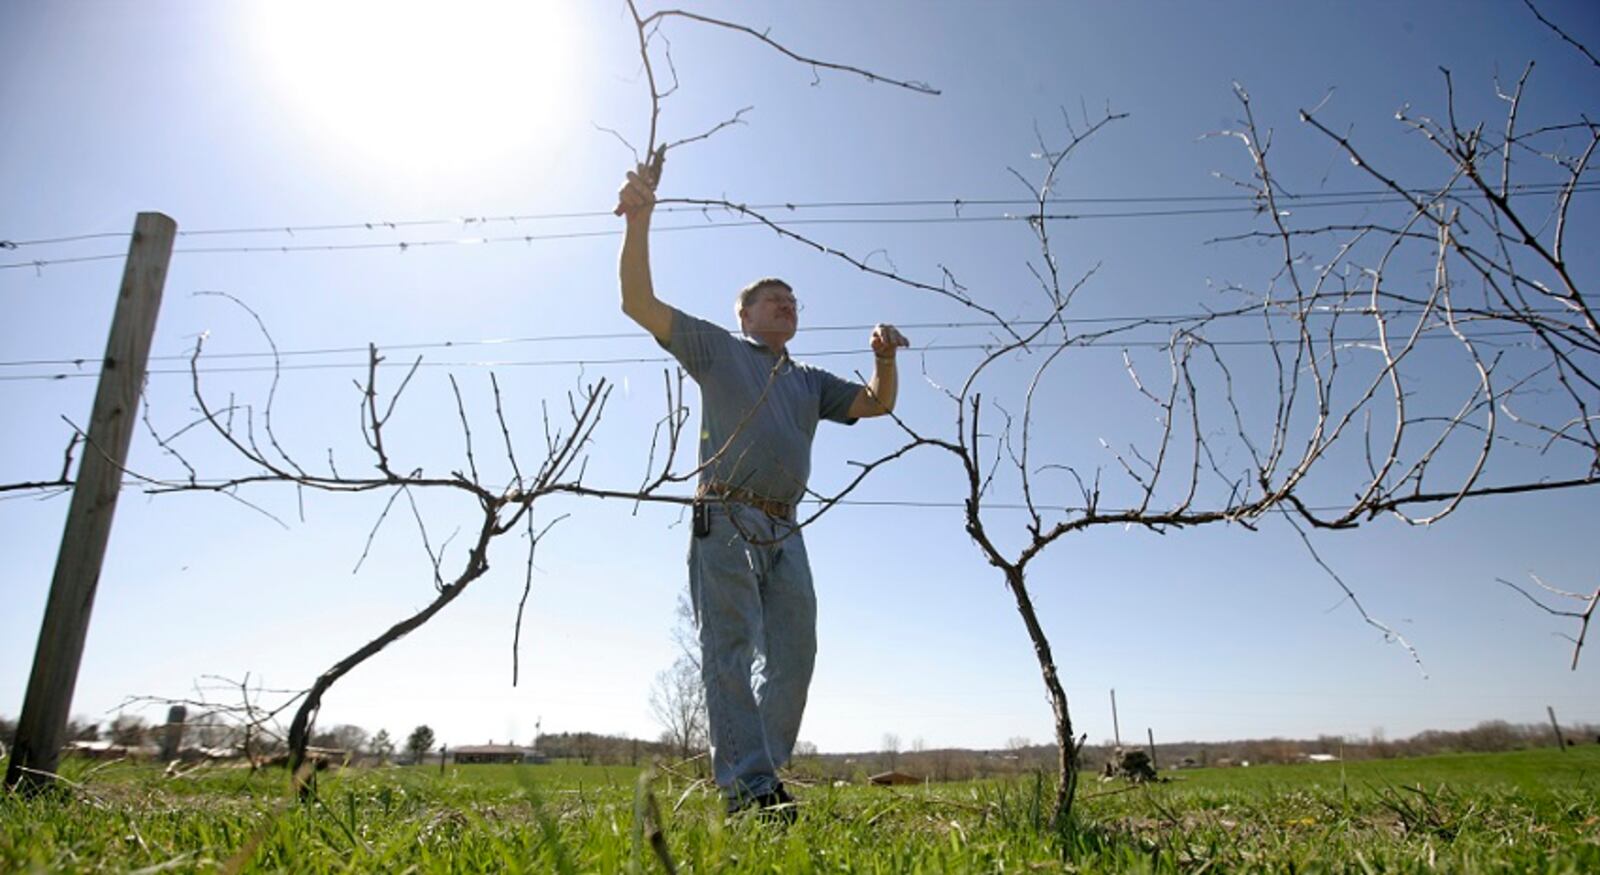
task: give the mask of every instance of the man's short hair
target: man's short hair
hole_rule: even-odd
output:
[[[781,279],[774,277],[766,277],[755,280],[740,290],[736,299],[736,317],[751,305],[755,300],[758,294],[769,288],[779,288],[793,295],[793,289],[788,283]]]

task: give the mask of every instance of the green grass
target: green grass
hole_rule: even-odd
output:
[[[803,787],[801,821],[786,831],[751,818],[724,819],[717,796],[688,777],[659,772],[650,783],[670,853],[684,872],[956,872],[1079,871],[1600,872],[1600,747],[1376,762],[1187,771],[1168,784],[1136,788],[1084,781],[1075,826],[1063,836],[1047,829],[1050,783],[1036,776],[905,789]],[[623,767],[489,766],[355,770],[321,777],[315,802],[291,801],[282,772],[258,774],[220,769],[171,780],[151,767],[115,765],[97,769],[74,761],[63,772],[73,786],[32,799],[0,795],[0,872],[586,872],[663,871],[635,830],[637,770]]]

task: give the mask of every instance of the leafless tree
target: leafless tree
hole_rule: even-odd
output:
[[[278,436],[273,420],[279,365],[274,355],[274,377],[262,408],[233,402],[218,407],[201,388],[200,367],[206,337],[200,336],[190,357],[192,397],[199,413],[198,419],[163,436],[145,417],[155,443],[187,473],[170,479],[128,471],[149,493],[202,492],[221,494],[260,509],[242,496],[244,489],[276,485],[336,494],[374,492],[389,494],[356,568],[365,561],[377,529],[401,499],[412,512],[428,559],[435,596],[424,608],[402,618],[324,671],[306,691],[289,694],[271,708],[262,708],[246,682],[239,685],[244,704],[229,704],[222,713],[201,689],[198,704],[205,716],[229,715],[242,730],[245,750],[287,707],[296,706],[286,734],[291,772],[300,777],[318,709],[327,690],[348,672],[433,617],[488,571],[490,542],[508,533],[521,532],[527,537],[528,568],[523,601],[531,581],[533,553],[560,515],[536,527],[532,508],[539,499],[558,492],[582,492],[583,461],[610,389],[602,379],[568,395],[566,424],[557,426],[546,408],[543,456],[533,467],[523,468],[504,418],[497,381],[490,377],[497,422],[511,476],[508,482],[489,486],[480,475],[470,421],[458,384],[451,378],[465,445],[465,466],[442,476],[429,475],[422,467],[401,468],[388,451],[386,427],[421,361],[414,362],[396,390],[385,398],[377,385],[383,356],[371,346],[365,383],[359,383],[360,433],[371,459],[371,473],[351,474],[340,470],[330,449],[325,467],[302,465]],[[469,496],[480,513],[471,541],[453,572],[445,571],[449,538],[436,546],[414,497],[425,491]],[[201,479],[186,457],[179,439],[194,441],[208,433],[245,464],[245,472],[216,479]],[[242,301],[231,299],[254,318],[271,348],[277,349],[261,320]],[[515,681],[518,635],[513,635],[513,676]],[[515,628],[520,633],[520,607]]]
[[[678,651],[671,666],[657,674],[651,692],[649,704],[653,715],[663,730],[663,741],[672,747],[680,759],[687,759],[704,751],[709,743],[709,725],[706,707],[706,696],[701,670],[699,642],[695,633],[695,618],[686,593],[680,593],[676,609],[677,621],[673,629],[673,638]]]
[[[1600,127],[1586,119],[1517,128],[1531,64],[1511,92],[1498,91],[1507,108],[1498,139],[1458,119],[1448,71],[1444,121],[1401,110],[1397,118],[1443,156],[1442,173],[1432,184],[1403,183],[1364,160],[1357,146],[1306,111],[1300,116],[1396,198],[1396,222],[1302,228],[1291,225],[1290,191],[1270,170],[1271,134],[1262,135],[1243,87],[1236,90],[1244,118],[1230,135],[1244,146],[1265,229],[1245,236],[1276,242],[1282,263],[1263,288],[1234,287],[1245,303],[1172,326],[1160,380],[1151,380],[1146,363],[1124,352],[1128,380],[1155,416],[1149,439],[1106,447],[1122,476],[1117,486],[1065,464],[1039,464],[1031,427],[1036,397],[1048,368],[1070,348],[1101,341],[1105,336],[1071,335],[1059,318],[1077,287],[1062,287],[1043,210],[1059,162],[1114,115],[1073,133],[1064,149],[1043,149],[1038,220],[1032,223],[1044,266],[1035,270],[1050,307],[1041,328],[985,360],[950,397],[958,405],[956,438],[939,444],[957,456],[967,476],[967,531],[1008,581],[1033,643],[1056,711],[1059,772],[1057,823],[1068,816],[1076,777],[1071,722],[1050,649],[1026,591],[1026,566],[1061,535],[1099,525],[1135,525],[1161,531],[1214,522],[1255,526],[1268,513],[1280,514],[1305,539],[1304,526],[1346,530],[1385,514],[1417,526],[1440,521],[1471,499],[1599,484],[1600,334],[1584,280],[1564,254],[1573,204],[1600,138]],[[993,360],[1028,349],[1040,361],[1012,417],[997,399],[988,403],[1001,417],[985,453],[978,379]],[[1004,553],[982,511],[1002,459],[1009,462],[1030,517],[1022,548]],[[1079,503],[1053,522],[1040,510],[1038,480],[1046,472],[1062,472],[1076,485]],[[1235,317],[1253,314],[1259,328],[1248,354],[1228,345]],[[1365,621],[1404,645],[1396,631],[1368,614],[1352,590],[1312,551]],[[1595,598],[1559,592],[1589,605],[1582,612],[1555,612],[1580,619],[1574,666]],[[1545,172],[1525,185],[1516,181],[1526,161]],[[1114,489],[1131,499],[1112,506],[1105,496]],[[1405,267],[1432,268],[1420,284]]]
[[[704,750],[707,744],[708,728],[705,706],[705,689],[697,666],[683,656],[679,656],[670,667],[657,674],[651,691],[649,704],[654,717],[663,728],[662,741],[669,745],[680,759],[687,759]]]
[[[890,772],[897,768],[901,745],[900,737],[896,733],[888,732],[882,736],[881,749],[883,756],[884,768]]]
[[[1029,739],[1021,736],[1014,736],[1007,739],[1005,749],[1017,768],[1020,770],[1028,768],[1028,750],[1032,745]]]

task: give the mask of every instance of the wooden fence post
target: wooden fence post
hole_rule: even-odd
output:
[[[176,233],[176,222],[161,213],[141,213],[137,216],[82,454],[5,783],[31,792],[52,783],[57,769],[94,598],[134,427],[159,305]]]
[[[169,708],[167,722],[163,728],[161,747],[162,762],[169,763],[178,759],[181,755],[187,709],[182,705],[174,705]]]
[[[1120,751],[1122,744],[1120,738],[1120,727],[1118,718],[1115,691],[1113,687],[1110,691],[1110,698],[1114,729],[1114,738],[1116,746]]]
[[[1565,754],[1566,746],[1565,740],[1562,734],[1552,706],[1547,706],[1547,710],[1552,728],[1556,739],[1558,748]]]

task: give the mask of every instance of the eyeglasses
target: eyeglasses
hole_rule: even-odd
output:
[[[795,297],[778,294],[768,294],[761,300],[778,305],[788,304],[797,314],[804,311],[805,305]]]

